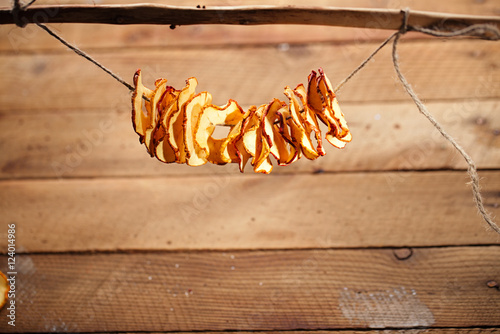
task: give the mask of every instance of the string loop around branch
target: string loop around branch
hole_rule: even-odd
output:
[[[12,9],[11,10],[12,15],[14,23],[15,23],[17,27],[24,28],[26,25],[26,23],[22,22],[20,18],[20,12],[22,9],[20,2],[20,0],[14,0]]]
[[[21,20],[20,13],[25,10],[37,0],[31,0],[26,4],[22,5],[20,1],[21,0],[13,0],[13,5],[11,11],[14,23],[15,23],[17,27],[24,28],[27,24],[27,22]]]
[[[401,26],[399,30],[400,35],[401,34],[405,34],[408,30],[408,23],[410,11],[409,8],[404,8],[406,9],[402,9],[401,12],[403,14],[403,18]]]

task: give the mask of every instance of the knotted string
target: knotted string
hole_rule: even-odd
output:
[[[480,190],[479,179],[476,166],[473,160],[457,142],[454,138],[447,133],[427,109],[412,88],[402,73],[399,66],[399,58],[397,52],[397,47],[401,36],[410,31],[417,31],[426,34],[438,37],[475,36],[483,39],[494,40],[500,40],[500,33],[497,27],[489,24],[478,24],[469,26],[465,28],[451,31],[443,31],[437,28],[433,29],[408,25],[410,10],[406,9],[401,11],[403,15],[403,21],[399,30],[390,36],[381,44],[354,70],[343,80],[337,85],[334,91],[337,92],[356,74],[369,63],[372,58],[385,46],[393,39],[392,57],[394,68],[400,81],[408,94],[412,99],[419,110],[454,148],[463,156],[468,166],[468,174],[471,180],[473,198],[478,210],[488,225],[496,232],[500,234],[500,229],[485,208]],[[92,62],[130,90],[133,91],[134,87],[126,82],[113,72],[102,65],[80,49],[67,42],[53,31],[46,26],[40,23],[35,23],[41,28],[77,54]],[[37,0],[31,0],[27,5],[21,6],[20,0],[14,0],[14,4],[12,10],[12,15],[17,26],[24,27],[27,23],[20,22],[19,13]]]
[[[11,11],[13,18],[14,23],[19,27],[23,28],[24,27],[25,27],[27,23],[22,21],[21,21],[19,13],[27,8],[37,0],[32,0],[27,3],[28,4],[21,5],[20,0],[14,0],[13,5],[13,7]]]

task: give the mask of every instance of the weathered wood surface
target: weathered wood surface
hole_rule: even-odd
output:
[[[7,327],[5,307],[0,313],[0,332],[125,332],[214,333],[235,330],[298,333],[498,333],[500,329],[500,292],[486,283],[500,281],[500,238],[488,229],[475,209],[465,171],[436,171],[466,168],[462,160],[418,112],[395,79],[388,46],[340,92],[339,98],[355,138],[344,150],[328,149],[328,155],[315,161],[302,160],[286,168],[276,168],[270,176],[254,175],[250,168],[241,176],[234,166],[192,167],[162,164],[147,156],[130,124],[130,95],[123,87],[32,25],[23,29],[6,25],[0,27],[0,207],[3,224],[17,223],[17,328]],[[220,105],[232,97],[243,105],[267,103],[272,97],[282,97],[282,87],[304,82],[310,70],[322,66],[334,84],[344,78],[390,33],[379,30],[290,26],[209,26],[177,27],[56,24],[50,26],[130,82],[135,69],[142,68],[149,86],[156,78],[166,76],[174,86],[181,87],[188,76],[197,76],[202,90],[209,90]],[[495,216],[500,217],[500,80],[499,43],[481,41],[425,39],[422,34],[407,34],[399,48],[402,70],[438,120],[465,148],[481,168],[479,172],[487,209]],[[359,0],[353,6],[377,8],[403,8],[480,15],[500,15],[498,2],[461,0],[381,1]],[[257,5],[266,1],[173,0],[170,5]],[[87,0],[38,0],[34,5],[61,3],[92,4]],[[339,0],[319,0],[309,5],[346,6]],[[279,1],[275,5],[304,5],[303,0]],[[0,232],[0,251],[6,253],[5,229]],[[134,0],[99,0],[102,4],[130,3]],[[7,259],[0,255],[0,270],[6,272]],[[10,7],[10,0],[0,0],[0,7]]]
[[[130,118],[130,107],[127,100],[108,110],[32,114],[24,112],[5,113],[0,120],[0,179],[27,178],[124,177],[128,176],[177,175],[240,174],[234,166],[220,166],[209,164],[197,168],[176,164],[164,164],[150,157],[133,130]],[[317,171],[356,171],[442,169],[463,169],[467,167],[461,157],[418,111],[412,102],[400,103],[344,104],[343,109],[354,137],[344,150],[335,149],[325,141],[327,154],[313,161],[303,158],[288,167],[275,166],[272,173],[309,173]],[[448,132],[457,139],[475,160],[479,168],[490,169],[500,167],[500,104],[500,100],[472,100],[429,103],[428,108]],[[246,174],[254,174],[250,164],[246,169]]]
[[[283,331],[273,331],[273,333],[280,334],[357,334],[426,334],[424,333],[433,334],[437,333],[450,334],[487,334],[500,333],[500,328],[458,328],[441,328],[437,329],[433,328],[403,329],[392,329],[376,330],[378,329],[368,330],[365,329],[361,330],[305,330],[289,331],[291,330]],[[190,334],[201,333],[199,332],[184,332],[170,332],[173,334]],[[210,331],[209,334],[223,334],[223,331]],[[266,331],[252,331],[253,334],[266,334]],[[150,334],[161,334],[161,332],[153,332]],[[126,334],[133,334],[131,333],[123,333]]]
[[[207,48],[203,49],[125,50],[118,53],[109,51],[93,53],[95,58],[129,81],[137,68],[143,69],[144,81],[150,87],[158,77],[166,77],[174,87],[183,87],[186,79],[195,75],[199,81],[198,91],[208,91],[214,96],[214,103],[224,105],[230,97],[242,105],[261,104],[266,103],[276,97],[283,99],[283,87],[306,82],[310,70],[322,67],[334,84],[341,81],[376,48],[376,44],[368,44],[292,46],[285,51],[273,46],[253,48]],[[70,51],[63,54],[21,55],[0,55],[0,67],[4,79],[0,84],[0,113],[18,113],[62,112],[67,113],[73,110],[109,110],[117,107],[129,110],[129,95],[127,89],[94,65]],[[399,48],[403,71],[420,96],[425,99],[475,99],[500,97],[500,43],[484,41],[459,40],[446,42],[435,40],[431,42],[402,42]],[[341,102],[409,101],[409,98],[396,80],[390,54],[391,48],[387,47],[340,91],[339,98]]]
[[[391,33],[374,29],[349,29],[333,27],[314,27],[273,25],[264,27],[232,26],[209,26],[205,25],[195,26],[185,26],[172,30],[168,27],[144,25],[136,27],[68,24],[53,24],[55,28],[71,41],[77,41],[79,46],[85,48],[155,46],[205,45],[281,43],[305,43],[329,41],[350,42],[360,42],[372,40],[381,40]],[[360,0],[348,5],[359,8],[390,8],[397,9],[409,7],[414,10],[418,10],[477,15],[499,15],[499,6],[492,1],[482,1],[472,2],[468,0],[453,0],[437,1],[427,0],[415,2],[411,0],[383,1]],[[60,50],[60,44],[36,26],[28,26],[23,29],[11,26],[0,26],[0,51],[20,51]],[[285,5],[304,5],[304,1],[248,1],[236,3],[232,1],[209,0],[202,3],[207,6],[220,5],[226,6],[247,4],[248,5],[262,4]],[[90,4],[87,0],[67,1],[38,0],[33,6],[56,4]],[[345,2],[338,0],[322,0],[309,3],[313,6],[346,6]],[[171,5],[196,7],[201,2],[193,0],[168,1]],[[111,1],[98,1],[98,4],[138,3],[134,0],[125,0]],[[0,0],[0,7],[10,8],[11,0]],[[386,23],[374,20],[369,26],[373,27]],[[410,34],[414,38],[426,38],[421,34]],[[164,3],[164,0],[148,1],[148,3]]]
[[[500,236],[488,230],[475,208],[465,172],[410,172],[406,173],[371,173],[263,176],[229,175],[194,177],[83,179],[58,181],[52,180],[0,181],[0,210],[4,221],[17,223],[18,249],[25,252],[104,251],[135,249],[147,250],[212,249],[293,249],[297,248],[438,246],[500,243]],[[500,215],[500,173],[496,171],[480,171],[486,207],[494,215]],[[0,237],[0,248],[5,252],[7,239]]]
[[[360,330],[348,330],[344,329],[338,330],[301,330],[293,331],[289,330],[285,331],[272,331],[273,333],[280,334],[426,334],[433,334],[437,333],[441,334],[487,334],[500,333],[500,328],[458,328],[429,328],[407,329],[374,329],[370,330],[366,329]],[[169,332],[172,334],[190,334],[201,333],[199,332],[188,332],[184,331],[182,332]],[[252,331],[253,334],[264,334],[269,333],[266,331]],[[210,331],[209,334],[224,334],[224,331]],[[161,332],[153,332],[150,334],[161,334]],[[123,333],[126,334],[133,334],[131,333]]]
[[[398,260],[393,250],[362,250],[198,252],[119,254],[89,254],[29,255],[19,256],[17,264],[19,293],[16,300],[18,321],[14,330],[18,332],[45,332],[49,331],[88,332],[227,330],[268,330],[368,328],[475,327],[500,326],[500,313],[492,311],[500,309],[500,297],[498,289],[488,287],[487,282],[500,278],[500,246],[417,249],[407,260]],[[3,320],[0,324],[0,331],[13,331]],[[3,270],[7,259],[3,256],[0,265]],[[1,318],[6,319],[6,308],[0,312]]]
[[[280,334],[357,334],[426,334],[424,333],[433,334],[437,333],[450,334],[487,334],[500,333],[500,328],[458,328],[441,328],[437,329],[433,328],[403,329],[392,329],[376,330],[378,329],[369,330],[365,329],[361,330],[305,330],[289,331],[291,330],[283,331],[273,331],[273,333]],[[173,334],[191,334],[198,333],[200,332],[170,332]],[[253,334],[266,334],[266,331],[252,331]],[[211,334],[223,334],[223,331],[210,331]],[[159,332],[153,333],[150,334],[162,334]],[[132,334],[131,332],[126,334]]]

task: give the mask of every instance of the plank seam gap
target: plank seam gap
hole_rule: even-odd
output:
[[[16,181],[24,182],[41,181],[56,181],[56,182],[88,180],[90,181],[95,180],[118,180],[122,179],[127,180],[134,179],[138,179],[142,180],[147,179],[186,178],[203,178],[215,176],[241,178],[241,174],[216,174],[205,173],[201,174],[171,174],[151,175],[129,174],[131,175],[85,176],[80,176],[60,178],[48,176],[46,177],[40,176],[0,177],[0,183]],[[376,170],[349,170],[331,171],[319,169],[310,171],[285,172],[273,174],[273,177],[320,175],[338,175],[342,174],[346,175],[367,174],[403,173],[416,173],[420,174],[445,172],[454,173],[461,173],[467,170],[466,168],[428,168],[426,169],[414,169],[402,170],[398,169]],[[485,172],[500,172],[500,168],[478,168],[478,171]],[[242,176],[244,177],[253,178],[260,177],[255,175]]]
[[[265,49],[265,48],[274,49],[285,43],[293,47],[316,46],[357,46],[361,45],[365,46],[376,45],[380,44],[386,38],[376,38],[378,39],[360,40],[328,40],[312,42],[288,42],[250,43],[242,43],[226,44],[220,43],[208,44],[184,45],[180,44],[176,45],[146,45],[142,47],[119,46],[113,47],[90,47],[86,48],[87,52],[103,55],[107,53],[122,53],[125,51],[137,52],[152,51],[204,51],[208,49],[220,50]],[[48,48],[40,52],[32,50],[0,50],[0,56],[49,56],[68,55],[67,50],[63,50],[54,48]],[[422,37],[413,37],[410,39],[405,39],[405,44],[409,45],[415,43],[424,43],[442,44],[442,40],[436,40],[422,35],[416,35]],[[449,43],[461,43],[462,41],[458,39],[451,39]],[[479,42],[479,40],[471,40],[469,42]]]
[[[45,251],[19,252],[15,254],[24,256],[39,255],[79,255],[83,256],[88,255],[130,254],[161,253],[169,254],[186,253],[194,254],[209,253],[235,253],[280,252],[302,252],[325,251],[341,251],[350,250],[354,251],[375,250],[395,250],[404,248],[419,249],[430,249],[475,248],[483,248],[496,247],[500,248],[500,244],[489,243],[487,244],[472,244],[450,245],[438,245],[426,246],[422,245],[412,246],[377,246],[355,247],[338,247],[318,248],[314,247],[304,248],[264,248],[242,249],[233,248],[221,249],[139,249],[92,250],[77,250],[55,251]],[[6,255],[6,252],[0,252],[0,255]]]
[[[71,108],[73,109],[66,108],[57,110],[57,109],[52,108],[50,109],[42,109],[36,110],[36,116],[60,116],[61,114],[68,115],[94,115],[98,116],[114,114],[114,112],[109,112],[110,108]],[[480,102],[498,102],[500,99],[500,93],[498,96],[482,97],[481,98],[467,97],[458,99],[456,98],[447,98],[443,97],[437,98],[426,98],[426,103],[449,103],[453,102],[455,104],[465,103],[471,101],[471,100]],[[343,100],[343,105],[351,106],[378,105],[402,105],[413,104],[405,99],[394,99],[392,100],[378,100],[358,101],[354,100],[348,101]],[[33,109],[17,109],[1,110],[0,108],[0,116],[33,116]],[[245,107],[247,107],[252,104],[248,103]]]
[[[211,330],[191,330],[183,331],[185,330],[165,331],[113,331],[101,332],[103,331],[95,332],[70,332],[73,334],[93,334],[97,333],[118,334],[122,334],[131,333],[135,334],[162,333],[168,334],[169,333],[245,333],[268,332],[276,333],[277,332],[318,332],[323,331],[346,332],[356,331],[359,332],[368,332],[366,333],[392,330],[396,330],[400,331],[413,330],[440,329],[499,329],[500,325],[495,325],[491,326],[485,325],[478,325],[474,326],[465,326],[461,327],[451,326],[432,326],[396,327],[368,328],[349,327],[337,328],[298,329],[233,329]]]

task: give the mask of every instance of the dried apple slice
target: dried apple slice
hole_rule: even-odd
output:
[[[148,104],[149,108],[149,125],[145,128],[144,143],[147,149],[151,156],[155,156],[154,143],[154,134],[157,129],[157,125],[159,118],[158,104],[161,100],[161,97],[164,96],[165,91],[167,90],[166,79],[159,79],[155,81],[156,87]]]
[[[255,115],[256,110],[257,110],[256,106],[251,106],[248,111],[244,114],[241,126],[240,131],[235,137],[228,145],[233,147],[238,158],[240,172],[244,173],[244,168],[249,160],[253,157],[247,150],[244,143],[244,136],[247,131],[254,125]]]
[[[319,77],[313,70],[309,78],[307,97],[307,105],[324,124],[328,126],[328,130],[325,137],[332,145],[338,148],[343,148],[350,139],[350,134],[343,115],[338,105],[331,83],[325,75],[322,69],[319,69]],[[340,140],[340,138],[345,138],[345,141]]]
[[[146,113],[143,109],[143,96],[150,100],[152,96],[153,91],[149,89],[142,84],[141,70],[139,69],[135,74],[133,79],[134,83],[135,89],[132,94],[132,118],[133,126],[135,131],[139,136],[139,140],[141,144],[144,143],[145,133],[146,135],[146,130],[150,125],[151,117],[151,113],[146,110]],[[149,107],[150,105],[148,101],[145,101],[146,107]]]
[[[276,111],[279,118],[278,124],[279,128],[279,132],[281,136],[284,140],[290,147],[289,156],[289,160],[281,163],[281,165],[287,165],[292,163],[299,159],[302,155],[299,144],[294,141],[289,130],[288,124],[287,120],[291,118],[288,106],[286,106]]]
[[[239,133],[241,129],[244,113],[242,109],[235,100],[229,100],[227,104],[223,107],[213,105],[209,105],[204,108],[198,120],[195,130],[195,143],[209,162],[216,164],[225,164],[231,162],[238,162],[239,160],[235,149],[232,149],[232,145],[228,145]],[[231,128],[227,137],[219,139],[212,138],[216,127],[221,125],[224,126],[230,126]]]
[[[254,166],[254,172],[259,173],[263,173],[268,174],[272,171],[273,167],[272,163],[269,156],[271,144],[266,139],[264,135],[264,120],[265,119],[261,118],[260,123],[255,132],[256,134],[256,150],[254,159],[251,161]]]
[[[297,151],[293,143],[289,137],[285,132],[287,129],[285,121],[282,114],[287,108],[286,104],[278,99],[274,99],[268,106],[266,109],[263,120],[264,124],[260,126],[263,128],[263,135],[270,147],[270,153],[276,158],[278,165],[288,165],[297,159],[298,155]]]
[[[325,102],[324,113],[328,122],[329,130],[325,137],[330,141],[331,137],[335,137],[338,139],[342,140],[342,138],[346,137],[346,142],[351,141],[347,135],[349,134],[349,130],[343,114],[339,106],[331,83],[324,73],[321,68],[318,70],[320,74],[318,78],[318,89],[321,93]]]
[[[285,89],[285,94],[289,99],[289,109],[291,118],[286,121],[288,122],[293,140],[299,144],[303,154],[307,159],[313,160],[319,157],[320,155],[314,148],[310,138],[310,133],[308,133],[304,127],[299,103],[293,91],[287,86]]]
[[[241,131],[241,129],[243,122],[243,115],[239,121],[233,125],[230,124],[231,128],[225,141],[221,146],[222,147],[221,156],[222,160],[231,163],[240,163],[240,158],[236,148],[234,144],[234,139],[238,136]]]
[[[242,129],[243,135],[242,140],[243,138],[243,145],[246,152],[251,155],[252,159],[251,164],[253,165],[255,164],[257,148],[257,130],[260,125],[260,120],[265,107],[265,105],[261,105],[261,106],[255,109],[251,114],[250,118],[247,124],[246,128]]]
[[[207,92],[201,92],[193,97],[184,104],[182,112],[183,118],[183,126],[184,134],[183,138],[184,142],[184,147],[186,158],[186,163],[191,166],[199,166],[205,164],[207,160],[199,146],[195,145],[195,131],[194,127],[198,122],[200,116],[204,108],[212,102],[212,96]]]
[[[262,105],[257,108],[251,121],[250,127],[244,135],[243,140],[246,149],[248,153],[252,154],[252,159],[251,163],[254,167],[261,155],[262,147],[262,136],[261,125],[264,113],[267,105]]]
[[[1,271],[0,273],[0,309],[4,306],[8,299],[8,294],[10,290],[9,284],[7,280],[7,278]]]
[[[155,154],[160,161],[167,163],[172,163],[176,161],[176,158],[174,150],[168,140],[168,125],[167,121],[172,113],[177,107],[177,99],[180,91],[176,90],[172,87],[168,87],[159,103],[158,108],[160,115],[156,131],[153,138]]]
[[[270,147],[270,153],[275,157],[279,164],[281,164],[282,160],[288,158],[288,152],[286,148],[286,143],[285,141],[279,132],[279,125],[274,124],[281,120],[277,113],[280,108],[287,107],[285,103],[280,101],[277,99],[273,99],[273,101],[267,105],[267,107],[264,113],[261,126],[263,130],[263,137],[268,143]]]
[[[301,115],[301,119],[308,138],[313,131],[314,133],[317,145],[316,150],[318,154],[322,156],[326,154],[322,142],[321,131],[317,119],[316,115],[313,110],[310,109],[307,102],[307,93],[305,88],[303,84],[299,84],[293,91],[295,95],[299,98],[303,109]]]
[[[0,274],[0,309],[4,306],[8,299],[8,294],[10,290],[10,287],[6,277],[1,271]]]
[[[182,114],[184,104],[194,96],[196,87],[198,82],[196,78],[192,77],[186,80],[186,86],[181,90],[177,99],[177,103],[167,120],[168,127],[167,128],[167,139],[175,154],[177,163],[185,163],[186,159],[184,145],[184,135],[183,124],[184,118]]]
[[[331,104],[331,105],[334,115],[340,115],[339,121],[340,125],[343,130],[342,134],[341,134],[339,139],[345,142],[350,142],[352,138],[352,136],[348,128],[347,123],[338,103],[338,99],[334,98]],[[334,116],[335,118],[338,116]]]
[[[307,101],[308,107],[317,113],[321,113],[324,108],[324,103],[320,93],[318,89],[317,82],[317,74],[315,71],[311,71],[311,73],[308,77]]]
[[[270,150],[269,146],[266,141],[262,141],[262,148],[259,157],[256,161],[255,165],[254,166],[254,172],[259,173],[270,174],[273,168],[273,167],[272,163],[269,157],[269,150]]]

